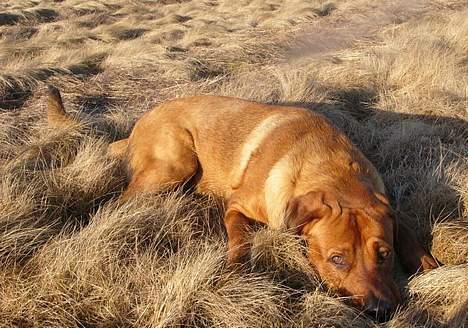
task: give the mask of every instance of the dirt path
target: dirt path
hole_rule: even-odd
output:
[[[289,61],[293,61],[298,60],[304,57],[321,57],[353,46],[356,42],[376,40],[376,33],[384,28],[403,23],[422,15],[435,6],[434,1],[426,0],[417,0],[413,1],[399,0],[394,0],[374,1],[364,0],[359,2],[352,2],[350,5],[344,4],[337,9],[331,12],[331,15],[322,19],[318,20],[311,26],[304,29],[299,35],[296,40],[297,45],[291,49],[287,57]]]

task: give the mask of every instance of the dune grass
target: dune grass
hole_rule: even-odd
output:
[[[220,0],[104,1],[92,0],[34,1],[9,0],[0,4],[0,197],[0,327],[463,327],[468,321],[468,146],[468,58],[468,7],[464,1],[448,0],[404,2],[356,0],[340,1],[271,0],[237,1]],[[418,232],[418,237],[445,265],[437,270],[411,278],[396,272],[406,301],[387,323],[377,323],[322,287],[305,257],[303,240],[295,236],[261,228],[251,233],[252,251],[250,263],[238,271],[227,268],[225,262],[226,238],[222,222],[222,207],[217,199],[176,190],[119,203],[118,196],[126,184],[123,163],[106,157],[108,143],[128,135],[135,120],[145,111],[168,98],[196,94],[230,95],[270,103],[297,104],[322,112],[350,136],[381,172],[396,212]],[[53,130],[46,126],[44,90],[47,82],[61,88],[67,109],[76,117],[76,125]]]

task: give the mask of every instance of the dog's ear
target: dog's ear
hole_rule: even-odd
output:
[[[313,191],[306,194],[294,198],[289,201],[286,212],[286,224],[287,228],[292,230],[299,234],[305,233],[303,232],[304,227],[313,221],[329,215],[332,213],[332,206],[326,203],[326,193]]]

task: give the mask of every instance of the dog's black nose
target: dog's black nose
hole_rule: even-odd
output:
[[[374,301],[366,307],[365,312],[370,316],[374,318],[378,321],[380,322],[387,321],[390,317],[391,314],[393,310],[393,306],[391,303],[381,300],[377,300],[375,301]]]

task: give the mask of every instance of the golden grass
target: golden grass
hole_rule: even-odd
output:
[[[468,252],[468,111],[467,94],[468,76],[468,8],[463,1],[448,0],[404,2],[356,0],[340,1],[271,0],[237,1],[166,0],[156,1],[95,0],[31,1],[9,0],[0,4],[0,233],[0,327],[111,327],[378,327],[463,327],[467,322]],[[222,209],[216,200],[204,196],[185,194],[180,190],[139,198],[121,205],[116,199],[126,183],[122,163],[105,157],[108,142],[127,136],[135,120],[143,112],[168,98],[193,94],[217,94],[237,96],[272,103],[299,104],[322,112],[353,139],[381,172],[398,214],[409,221],[422,240],[446,266],[410,279],[398,271],[397,275],[406,301],[387,323],[378,324],[325,290],[306,261],[303,240],[287,233],[260,229],[252,232],[252,257],[247,266],[234,272],[225,266],[225,234],[222,224]],[[44,84],[52,83],[62,89],[66,107],[77,118],[74,126],[52,130],[45,126]]]

